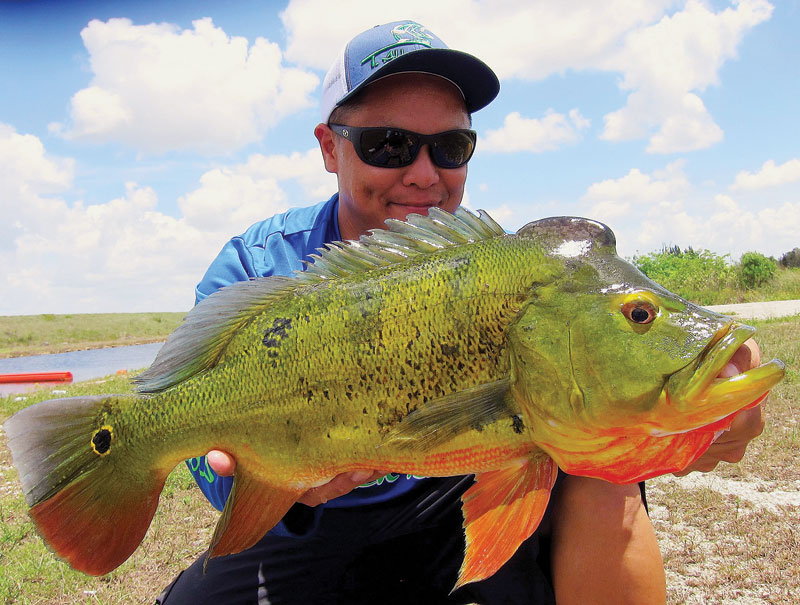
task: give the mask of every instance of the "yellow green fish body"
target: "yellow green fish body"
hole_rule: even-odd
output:
[[[106,573],[126,559],[144,537],[166,476],[178,462],[219,448],[237,459],[235,483],[212,542],[211,557],[240,551],[258,541],[306,490],[342,472],[361,469],[440,476],[476,473],[476,484],[463,496],[467,547],[458,585],[491,576],[535,529],[545,509],[557,466],[573,473],[627,483],[682,468],[701,455],[732,414],[762,397],[783,375],[783,365],[775,360],[732,380],[714,378],[753,330],[690,304],[663,290],[615,255],[613,234],[604,225],[583,219],[559,218],[532,223],[510,236],[488,217],[459,210],[455,216],[433,210],[428,217],[412,216],[355,243],[332,245],[298,278],[268,278],[235,284],[202,301],[168,340],[151,368],[138,378],[138,395],[52,400],[21,411],[4,425],[33,518],[50,547],[77,569],[96,574]]]

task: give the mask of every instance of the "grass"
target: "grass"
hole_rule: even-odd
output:
[[[25,316],[0,316],[0,358],[49,353],[54,353],[110,346],[141,344],[165,340],[169,333],[176,328],[186,313],[123,313],[119,314],[85,314],[57,315],[49,314]]]
[[[800,298],[800,268],[786,268],[780,267],[771,280],[758,288],[750,289],[745,289],[739,286],[724,285],[717,289],[703,288],[697,298],[697,302],[704,305],[791,300]]]
[[[5,441],[5,435],[0,433],[0,603],[17,604],[63,604],[94,603],[113,604],[152,603],[161,590],[183,569],[205,550],[210,540],[218,514],[205,500],[184,465],[179,465],[168,478],[156,515],[144,541],[131,558],[115,571],[103,577],[90,577],[75,571],[52,555],[37,534],[27,514],[27,510]],[[67,396],[129,391],[130,387],[127,379],[115,376],[106,379],[76,383],[58,389],[67,391]],[[23,397],[13,395],[0,399],[0,422],[23,407],[51,397],[51,388],[41,388]]]
[[[776,492],[800,493],[800,467],[795,463],[800,435],[800,317],[754,322],[765,358],[778,357],[788,364],[787,379],[775,388],[766,403],[767,426],[763,435],[752,442],[741,464],[723,464],[713,473],[682,478],[664,477],[649,482],[648,491],[652,517],[666,565],[669,603],[800,603],[800,505],[769,505]],[[219,514],[202,497],[183,464],[170,475],[153,523],[142,545],[127,562],[106,577],[94,578],[75,572],[48,552],[28,518],[22,493],[3,436],[0,432],[0,603],[41,604],[101,603],[105,604],[152,603],[156,595],[206,548]],[[66,396],[126,391],[129,387],[126,378],[116,377],[57,387],[67,391]],[[50,389],[44,388],[25,395],[0,398],[0,423],[19,409],[51,396]],[[711,478],[751,489],[748,498],[696,484],[694,477]]]

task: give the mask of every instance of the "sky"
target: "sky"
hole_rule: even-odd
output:
[[[410,18],[426,26],[451,47],[474,54],[492,66],[502,83],[498,99],[472,117],[480,139],[470,164],[464,204],[471,209],[484,209],[509,231],[546,216],[577,215],[606,222],[616,233],[619,254],[629,258],[673,245],[705,249],[735,260],[750,250],[777,257],[800,245],[800,37],[800,0],[772,0],[570,0],[406,0],[401,3],[316,0],[265,1],[162,0],[4,0],[0,10],[0,314],[187,311],[194,303],[194,287],[225,242],[255,222],[282,211],[323,201],[336,191],[335,176],[325,172],[313,130],[320,120],[319,99],[323,76],[348,38],[376,24]]]

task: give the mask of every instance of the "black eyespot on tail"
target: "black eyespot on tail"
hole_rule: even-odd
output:
[[[113,437],[112,427],[108,426],[103,426],[94,433],[91,442],[93,451],[100,456],[106,455],[110,450],[111,444]]]

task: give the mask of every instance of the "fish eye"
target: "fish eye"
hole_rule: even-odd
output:
[[[641,299],[627,302],[623,305],[621,310],[624,316],[631,322],[642,325],[651,323],[656,317],[658,313],[658,309],[654,305],[647,301]]]

